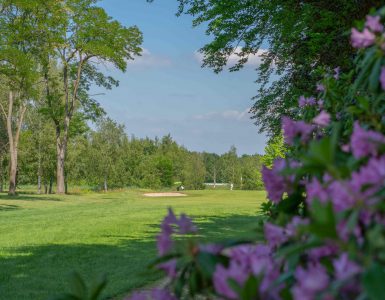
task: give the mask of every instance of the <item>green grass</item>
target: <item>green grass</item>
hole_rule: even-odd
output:
[[[103,273],[107,274],[109,281],[105,294],[106,298],[118,295],[123,295],[131,290],[153,282],[160,275],[145,271],[147,262],[155,256],[156,250],[154,238],[158,231],[158,224],[166,212],[167,207],[172,206],[177,213],[184,212],[194,217],[205,239],[218,240],[235,235],[239,237],[254,226],[259,207],[265,196],[264,192],[252,191],[188,191],[188,197],[172,198],[144,198],[141,191],[127,191],[113,193],[60,196],[50,195],[22,195],[11,200],[4,194],[0,195],[0,299],[47,299],[49,296],[68,290],[68,274],[73,270],[78,270],[88,281]]]

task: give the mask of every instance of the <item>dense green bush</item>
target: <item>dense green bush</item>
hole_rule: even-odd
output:
[[[264,205],[265,216],[263,227],[264,238],[256,237],[254,241],[231,241],[220,244],[199,244],[195,237],[182,241],[173,237],[187,234],[195,235],[197,229],[190,219],[183,215],[176,217],[171,209],[161,224],[161,231],[157,238],[159,257],[153,265],[165,271],[169,280],[166,288],[136,293],[130,299],[169,299],[194,298],[198,295],[228,299],[294,299],[298,300],[327,299],[384,299],[385,263],[385,47],[384,25],[385,8],[362,22],[359,29],[352,29],[351,38],[352,47],[359,49],[355,63],[355,69],[343,74],[337,66],[334,70],[324,70],[325,78],[315,88],[316,96],[306,95],[300,97],[298,105],[291,113],[299,116],[299,122],[284,116],[282,123],[285,144],[290,148],[285,158],[276,159],[271,169],[264,166],[262,173],[270,202]]]

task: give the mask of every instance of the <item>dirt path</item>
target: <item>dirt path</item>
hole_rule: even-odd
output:
[[[175,192],[164,192],[162,193],[147,193],[143,194],[144,196],[149,197],[182,197],[187,196],[186,194]]]

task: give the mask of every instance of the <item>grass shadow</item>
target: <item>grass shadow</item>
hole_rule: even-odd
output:
[[[62,201],[61,199],[51,196],[44,196],[36,194],[26,193],[18,193],[18,194],[14,196],[10,196],[7,194],[0,194],[0,200],[6,200],[25,201]]]
[[[0,204],[0,211],[10,211],[20,209],[19,206],[14,205]]]
[[[68,291],[68,274],[75,270],[88,279],[96,278],[101,274],[106,273],[109,282],[104,294],[105,300],[114,297],[121,299],[132,290],[152,283],[160,278],[160,273],[150,270],[146,270],[146,265],[156,256],[155,238],[139,239],[134,239],[124,234],[120,235],[104,233],[102,236],[110,238],[113,243],[108,245],[102,244],[71,244],[67,245],[53,244],[21,247],[13,250],[11,256],[0,258],[0,299],[14,300],[31,299],[47,299],[53,295]],[[215,217],[195,218],[203,240],[213,242],[236,236],[238,238],[250,233],[247,228],[255,227],[259,217],[236,215],[230,215],[222,217]],[[148,224],[149,231],[154,235],[155,227],[160,228],[152,224]]]

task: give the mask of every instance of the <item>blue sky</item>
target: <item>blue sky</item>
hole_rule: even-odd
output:
[[[255,68],[260,60],[255,56],[243,71],[232,73],[225,71],[218,75],[209,69],[201,69],[200,58],[196,51],[211,39],[205,35],[204,27],[192,28],[190,16],[175,17],[178,5],[177,0],[156,0],[152,3],[148,3],[144,0],[104,0],[99,3],[113,17],[126,26],[137,25],[144,35],[143,56],[128,65],[127,72],[123,74],[110,70],[114,77],[120,81],[120,86],[110,91],[101,91],[106,94],[97,97],[109,116],[118,122],[125,125],[127,133],[139,137],[149,137],[162,136],[169,133],[179,143],[191,150],[221,153],[228,151],[231,145],[236,145],[239,154],[263,153],[266,138],[258,133],[258,129],[249,118],[248,109],[253,103],[251,99],[256,93],[258,87],[254,82],[256,75]],[[95,93],[101,92],[98,88]]]

